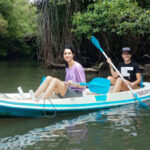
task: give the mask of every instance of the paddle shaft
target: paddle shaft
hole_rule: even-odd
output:
[[[96,77],[97,78],[93,78],[90,82],[86,83],[82,82],[74,82],[70,83],[71,86],[75,85],[79,85],[79,87],[77,86],[76,88],[80,88],[80,86],[83,87],[83,86],[87,86],[90,91],[98,94],[106,94],[108,91],[110,87],[110,80],[104,78]]]
[[[90,83],[78,82],[72,82],[71,85],[75,85],[84,86],[96,86],[107,87],[105,85],[101,84],[92,83],[88,82]],[[64,81],[65,84],[68,84],[68,82]]]

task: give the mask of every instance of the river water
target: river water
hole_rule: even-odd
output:
[[[83,113],[79,113],[60,115],[55,117],[51,116],[44,118],[0,118],[0,150],[43,150],[47,149],[52,150],[149,150],[150,144],[150,111],[142,108],[139,108],[138,105],[126,105],[126,106],[109,109],[95,111]],[[43,75],[51,75],[59,78],[63,80],[65,75],[64,69],[54,70],[51,69],[47,70],[41,69],[37,63],[33,62],[6,62],[2,61],[4,62],[0,62],[0,67],[1,71],[0,78],[0,93],[17,92],[17,87],[21,86],[25,93],[26,92],[31,89],[35,90],[39,84]],[[87,80],[90,81],[94,77],[99,76],[96,74],[87,74]],[[105,77],[107,74],[106,72],[101,75]]]

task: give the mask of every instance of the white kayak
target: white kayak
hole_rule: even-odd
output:
[[[133,95],[130,91],[121,92],[115,93],[111,93],[111,91],[113,87],[109,87],[111,88],[107,94],[103,94],[95,95],[92,93],[87,89],[85,91],[83,97],[69,98],[62,98],[64,99],[59,98],[55,95],[54,95],[49,99],[28,100],[24,100],[20,95],[19,93],[4,93],[0,94],[0,116],[3,117],[44,117],[47,113],[47,115],[72,112],[79,111],[77,112],[92,110],[102,109],[120,106],[135,103],[139,103],[139,102]],[[144,87],[136,90],[132,90],[137,94],[141,102],[148,104],[150,101],[150,82],[145,82],[143,83]],[[26,93],[26,96],[29,96],[29,93]]]

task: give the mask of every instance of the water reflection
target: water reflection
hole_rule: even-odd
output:
[[[106,110],[101,110],[93,112],[72,114],[59,116],[57,114],[56,118],[48,119],[50,118],[0,118],[0,150],[18,150],[23,149],[32,150],[36,149],[71,150],[97,150],[101,149],[105,150],[112,149],[125,149],[139,150],[143,149],[147,150],[149,146],[150,133],[150,112],[142,109],[140,110],[135,110],[136,107],[132,105]],[[1,92],[16,92],[18,86],[22,86],[24,91],[26,92],[30,89],[36,89],[39,84],[43,75],[50,75],[55,76],[63,80],[65,72],[61,69],[57,70],[53,69],[43,70],[37,64],[33,62],[2,62],[0,65],[1,70],[0,79],[1,84],[0,89]],[[99,75],[95,74],[87,74],[87,81],[89,81],[93,78]],[[100,76],[107,76],[107,71]]]
[[[102,110],[94,112],[90,112],[85,114],[81,114],[62,116],[55,118],[51,120],[43,118],[39,119],[21,119],[18,126],[18,121],[10,121],[11,125],[7,123],[6,130],[3,130],[0,140],[0,145],[1,145],[0,149],[30,149],[32,146],[32,149],[41,148],[41,149],[48,148],[59,149],[60,147],[64,147],[61,149],[72,149],[74,148],[79,149],[78,145],[82,149],[80,144],[91,138],[99,137],[105,143],[105,139],[109,139],[115,136],[116,133],[124,135],[125,138],[127,133],[128,136],[138,136],[138,133],[141,128],[141,124],[140,111],[135,111],[134,106],[130,106],[126,106],[107,110]],[[14,133],[11,132],[11,135],[8,135],[8,132],[6,131],[9,127],[13,128]],[[22,130],[19,128],[25,128]],[[95,136],[91,134],[95,134]]]

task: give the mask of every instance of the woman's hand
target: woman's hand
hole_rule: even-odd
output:
[[[68,82],[67,80],[67,85],[70,86],[74,87],[79,88],[79,85],[71,80],[69,80]]]
[[[71,80],[67,81],[67,85],[70,86],[74,85],[73,84],[73,82],[74,81]]]

